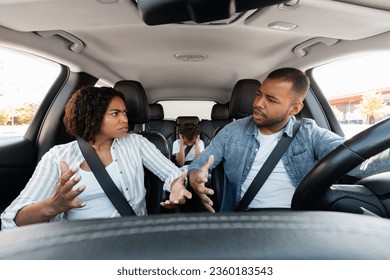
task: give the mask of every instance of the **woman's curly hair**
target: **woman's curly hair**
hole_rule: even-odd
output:
[[[72,136],[81,138],[88,142],[94,142],[97,134],[99,133],[102,121],[105,113],[111,100],[116,96],[120,97],[125,102],[124,94],[110,87],[99,87],[89,86],[81,88],[74,92],[68,101],[65,108],[65,114],[63,120],[66,131]]]

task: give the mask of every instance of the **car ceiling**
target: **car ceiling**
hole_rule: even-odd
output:
[[[30,51],[68,65],[72,71],[84,71],[94,75],[110,85],[119,80],[128,79],[138,80],[144,85],[149,97],[149,102],[179,98],[198,99],[210,99],[222,102],[228,101],[232,88],[237,80],[245,78],[261,79],[271,70],[281,66],[293,66],[305,70],[320,63],[326,63],[329,56],[336,57],[359,44],[362,49],[370,47],[370,42],[379,34],[385,34],[385,41],[378,48],[388,49],[390,22],[390,1],[382,0],[352,0],[346,1],[308,0],[298,1],[300,6],[289,9],[283,9],[276,5],[246,12],[238,19],[229,24],[196,24],[192,22],[151,26],[144,24],[135,2],[126,0],[4,0],[0,2],[0,45]],[[297,24],[296,28],[290,31],[273,30],[268,25],[275,22],[283,22]],[[181,61],[175,58],[176,53],[191,57],[206,55],[204,61]],[[70,36],[76,40],[75,51],[70,50],[72,43],[65,38]]]

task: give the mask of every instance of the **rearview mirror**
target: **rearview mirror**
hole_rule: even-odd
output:
[[[193,21],[197,23],[202,23],[215,21],[230,18],[233,14],[255,9],[260,9],[264,7],[279,4],[288,0],[138,0],[138,7],[140,15],[144,22],[148,25],[155,25]]]

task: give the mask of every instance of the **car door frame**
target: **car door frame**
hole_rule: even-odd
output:
[[[0,142],[0,212],[2,212],[20,193],[32,175],[37,164],[41,158],[53,145],[63,143],[69,141],[70,137],[63,137],[62,118],[66,102],[73,91],[79,87],[96,84],[98,79],[86,73],[80,72],[71,72],[67,66],[61,66],[60,74],[48,91],[33,118],[31,123],[24,136],[20,137],[2,140]]]

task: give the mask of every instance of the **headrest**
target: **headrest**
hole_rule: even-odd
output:
[[[163,106],[160,104],[155,103],[153,104],[149,104],[150,116],[150,120],[162,120],[164,119],[164,115]]]
[[[237,82],[234,87],[232,93],[230,101],[229,110],[229,118],[238,119],[246,117],[253,114],[253,103],[257,93],[258,89],[260,86],[260,81],[253,79],[242,79]]]
[[[229,114],[228,107],[224,104],[217,104],[213,105],[211,113],[211,119],[214,120],[225,120],[229,118]]]
[[[196,116],[180,116],[176,118],[176,125],[178,125],[178,126],[183,123],[190,122],[192,122],[198,124],[200,121],[198,117]]]
[[[118,81],[114,86],[114,89],[118,90],[124,94],[126,105],[128,111],[127,114],[129,123],[140,124],[149,122],[150,113],[149,115],[149,106],[147,98],[146,93],[141,83],[137,81],[129,80]]]

